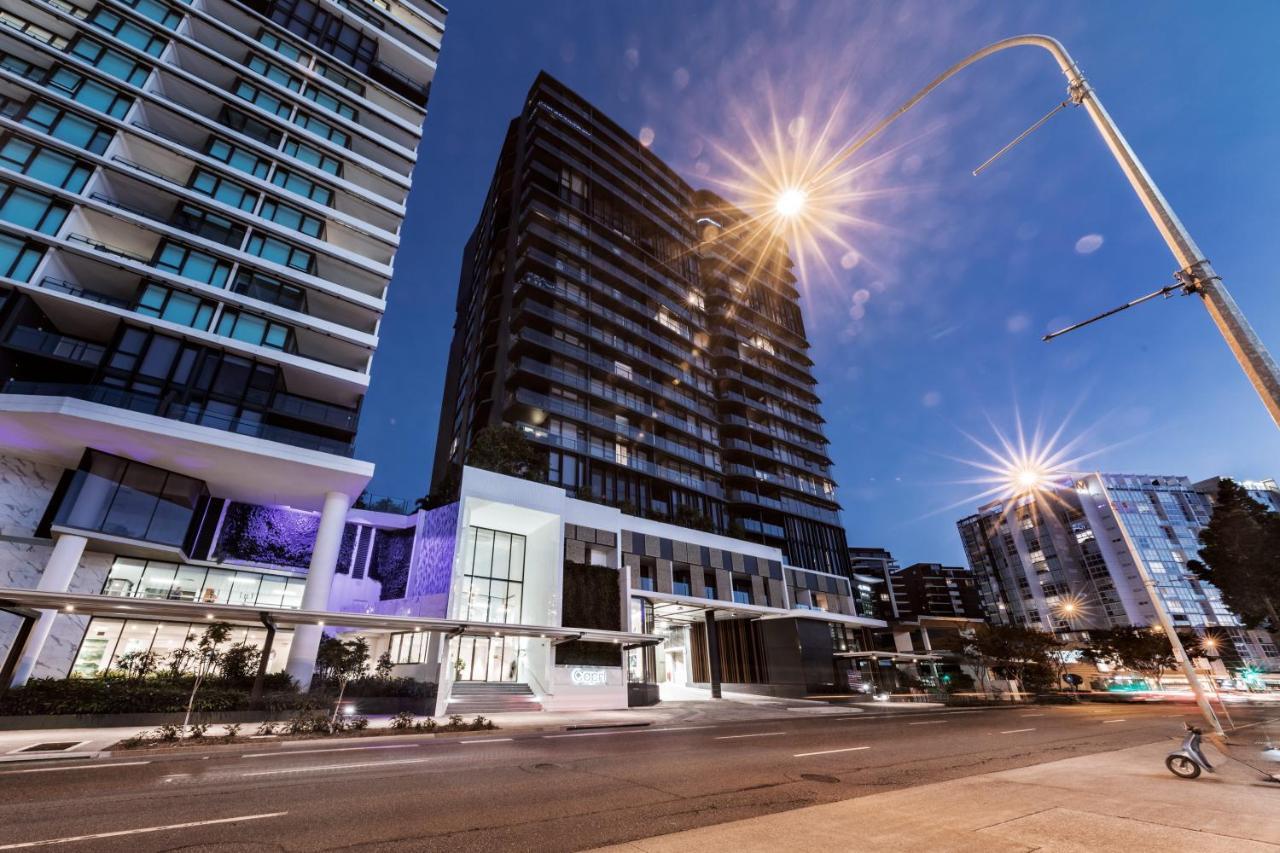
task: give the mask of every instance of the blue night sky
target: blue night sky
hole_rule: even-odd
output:
[[[1066,110],[977,179],[968,172],[1063,98],[1065,80],[1046,53],[1024,47],[987,60],[940,89],[866,151],[858,184],[877,193],[850,211],[868,224],[841,229],[856,255],[832,245],[825,261],[809,258],[803,299],[850,543],[889,547],[901,561],[964,562],[953,522],[976,508],[980,471],[958,460],[983,457],[967,435],[986,441],[1038,420],[1098,453],[1077,468],[1192,476],[1280,477],[1280,437],[1196,297],[1156,301],[1046,345],[1039,335],[1170,283],[1175,263],[1082,110]],[[949,64],[990,41],[1027,31],[1054,35],[1063,41],[1266,343],[1280,349],[1276,238],[1280,231],[1280,113],[1274,53],[1280,6],[1272,2],[1186,3],[696,2],[460,2],[452,9],[357,450],[378,465],[373,492],[413,498],[427,490],[462,249],[479,212],[505,130],[540,68],[563,80],[633,133],[652,130],[652,149],[697,186],[736,177],[722,150],[748,154],[744,127],[765,127],[771,110],[783,120],[824,121],[843,96],[836,123],[842,140],[875,121]]]

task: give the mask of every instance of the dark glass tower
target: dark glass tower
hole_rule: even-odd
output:
[[[547,479],[581,498],[614,504],[626,512],[778,545],[793,565],[848,574],[848,556],[830,475],[794,275],[784,251],[762,264],[738,261],[723,227],[743,216],[713,194],[694,190],[631,135],[545,72],[536,79],[520,116],[511,122],[478,224],[464,251],[456,318],[435,459],[434,483],[460,464],[475,435],[486,426],[508,424],[520,429],[547,452]]]

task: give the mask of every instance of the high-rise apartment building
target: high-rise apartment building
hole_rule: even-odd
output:
[[[323,512],[304,607],[323,606],[347,507],[371,477],[372,465],[351,458],[444,26],[446,9],[430,0],[17,0],[0,12],[0,466],[13,493],[5,501],[0,586],[100,590],[112,561],[123,554],[181,562],[195,558],[202,545],[190,538],[207,514],[231,501]],[[29,636],[18,680],[30,675],[53,623],[50,615]],[[291,669],[306,678],[319,628],[295,636]]]
[[[547,452],[547,480],[583,498],[609,503],[641,516],[733,535],[781,548],[789,564],[848,576],[848,561],[808,357],[794,274],[783,250],[767,258],[749,255],[725,232],[743,216],[711,193],[693,190],[679,175],[601,112],[546,74],[540,74],[509,128],[478,224],[465,250],[433,482],[458,469],[478,431],[504,423],[518,428]]]
[[[900,618],[892,595],[891,574],[899,569],[899,563],[887,549],[875,547],[849,546],[848,550],[850,569],[855,581],[855,587],[868,602],[867,613],[881,619],[895,620]]]
[[[974,575],[969,569],[933,563],[915,563],[893,573],[889,578],[896,617],[908,621],[917,620],[921,617],[932,617],[980,620],[983,616]]]
[[[1265,632],[1247,631],[1224,604],[1217,588],[1196,578],[1185,565],[1199,550],[1198,533],[1210,521],[1211,501],[1184,476],[1103,474],[1065,480],[1040,495],[990,503],[957,524],[967,557],[978,582],[980,600],[989,620],[1004,624],[1025,624],[1066,635],[1124,625],[1151,626],[1157,624],[1156,612],[1138,570],[1140,565],[1152,579],[1161,601],[1177,627],[1227,636],[1241,661],[1266,669],[1280,668],[1280,653]]]

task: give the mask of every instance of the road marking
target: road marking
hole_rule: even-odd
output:
[[[1128,719],[1118,719],[1106,720],[1102,721],[1103,724],[1114,723],[1119,723],[1126,722]]]
[[[915,726],[922,725],[945,724],[950,721],[944,720],[939,720],[937,721],[919,721],[907,723],[910,725]]]
[[[119,762],[104,764],[80,765],[33,768],[0,772],[0,775],[22,774],[33,773],[65,771],[84,769],[103,769],[127,766],[137,766],[150,764],[150,761],[135,761],[131,762]]]
[[[1036,713],[1034,714],[1023,714],[1019,716],[1023,718],[1042,717],[1046,715],[1042,713]]]
[[[662,732],[683,731],[718,728],[720,726],[714,725],[703,725],[701,726],[690,726],[668,727],[649,729],[642,729],[637,731],[637,733],[652,732]]]
[[[409,764],[424,763],[433,760],[429,758],[421,758],[419,759],[406,759],[378,762],[368,762],[324,765],[243,773],[238,775],[245,777],[251,777],[292,773],[315,772],[330,770],[355,769],[371,767],[380,767]]]
[[[552,739],[582,737],[637,734],[663,732],[680,732],[701,729],[717,728],[719,726],[709,725],[702,726],[690,726],[655,728],[638,728],[634,729],[588,732],[580,732],[561,734],[555,734],[541,735],[545,739]]]
[[[718,736],[714,739],[734,739],[749,738],[784,735],[787,732],[767,732],[765,733],[755,733],[725,736]]]
[[[483,739],[461,740],[457,742],[465,744],[478,744],[504,742],[508,742],[513,741],[513,738],[507,737],[503,738],[493,738]]]
[[[217,819],[149,827],[43,840],[0,845],[0,850],[11,850],[117,837],[214,825],[272,818],[287,815],[289,812],[276,812]]]
[[[1028,732],[1037,730],[1034,728],[1024,728],[1021,729],[1001,731],[1000,734],[1007,734]]]
[[[167,782],[181,778],[188,778],[193,774],[187,773],[174,773],[176,774],[171,774],[161,777],[161,782]]]
[[[241,758],[284,757],[288,757],[297,755],[367,750],[378,750],[421,747],[421,743],[400,744],[318,749],[302,749],[263,753],[243,754]]]
[[[792,757],[806,757],[810,756],[850,752],[871,749],[870,745],[857,747],[828,750],[796,754]]]

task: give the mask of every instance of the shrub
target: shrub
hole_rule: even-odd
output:
[[[209,727],[209,723],[192,723],[187,728],[188,737],[195,739],[200,739],[204,737]]]
[[[347,721],[350,729],[354,731],[362,731],[368,729],[369,725],[369,721],[367,717],[363,715],[358,715],[351,718]]]
[[[415,726],[415,719],[414,714],[408,711],[400,711],[391,718],[389,725],[390,728],[399,730],[408,729]]]
[[[229,739],[237,737],[242,729],[242,724],[238,723],[225,725],[225,736]]]
[[[155,730],[156,739],[163,742],[175,742],[182,736],[182,727],[175,724],[164,724]]]
[[[127,749],[132,749],[141,747],[150,742],[149,732],[141,732],[137,734],[120,740],[120,746]]]
[[[484,730],[496,728],[496,725],[490,720],[482,716],[476,716],[470,725],[471,730]]]
[[[263,736],[275,735],[278,724],[272,721],[264,721],[257,727],[256,734]]]
[[[424,720],[414,723],[413,727],[415,731],[426,733],[434,733],[439,727],[438,723],[432,718],[429,717]]]
[[[285,724],[286,731],[291,734],[331,734],[331,724],[327,715],[313,711],[301,711]]]
[[[449,715],[448,728],[455,729],[461,728],[464,724],[464,718],[460,715]]]

